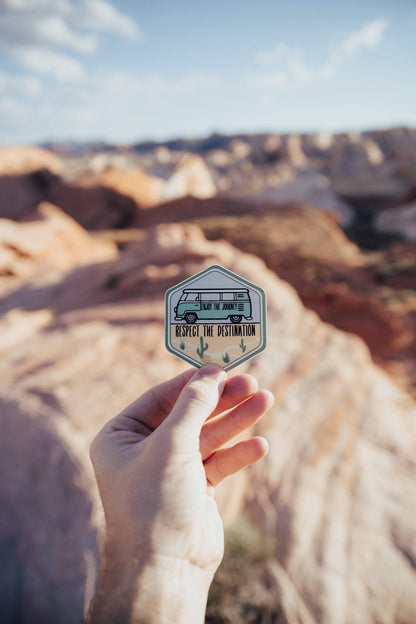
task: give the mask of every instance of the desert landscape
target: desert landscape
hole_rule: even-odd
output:
[[[88,456],[89,443],[104,423],[149,387],[185,369],[186,364],[166,351],[164,344],[164,293],[168,288],[212,264],[221,265],[262,287],[268,296],[268,349],[236,370],[250,372],[275,395],[275,407],[255,429],[269,440],[270,454],[258,465],[227,480],[218,490],[218,500],[227,528],[227,553],[212,587],[206,620],[207,624],[413,624],[416,620],[416,403],[416,130],[407,126],[357,133],[264,134],[212,135],[202,138],[117,145],[106,143],[54,143],[0,148],[0,468],[0,602],[3,622],[29,624],[75,624],[81,620],[94,591],[104,521]]]

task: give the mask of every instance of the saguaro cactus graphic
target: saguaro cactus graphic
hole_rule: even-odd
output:
[[[204,343],[203,337],[201,335],[200,340],[200,348],[197,348],[197,353],[201,360],[203,359],[204,353],[208,348],[208,343]]]
[[[239,345],[239,346],[242,350],[243,354],[246,350],[246,344],[245,346],[244,341],[242,337],[240,344]]]

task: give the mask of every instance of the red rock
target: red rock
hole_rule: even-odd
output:
[[[43,274],[71,269],[78,265],[102,261],[114,257],[117,253],[115,245],[108,241],[94,239],[80,226],[56,207],[47,203],[41,203],[31,216],[31,220],[20,224],[8,219],[0,219],[0,289],[11,284],[11,277],[27,278],[35,274]]]
[[[147,207],[152,206],[160,202],[163,192],[163,181],[159,178],[147,174],[143,171],[138,169],[127,171],[113,167],[95,175],[82,178],[77,181],[77,186],[81,188],[90,189],[96,187],[103,187],[111,189],[115,191],[122,196],[130,197],[138,207]]]
[[[416,241],[416,201],[398,207],[388,208],[379,212],[376,216],[375,222],[376,228],[384,232],[393,232],[401,235],[405,240]]]
[[[251,372],[276,395],[276,406],[256,430],[268,438],[271,449],[268,459],[256,468],[225,482],[217,495],[228,518],[244,507],[265,534],[276,538],[276,548],[268,567],[287,620],[327,624],[343,624],[372,622],[412,624],[416,621],[416,607],[413,599],[416,589],[416,534],[413,521],[416,514],[416,418],[414,402],[404,394],[373,364],[368,350],[360,339],[322,323],[316,314],[304,308],[292,287],[275,276],[257,257],[241,253],[226,242],[207,242],[197,228],[172,224],[157,227],[114,259],[95,266],[79,266],[57,284],[39,289],[33,281],[0,301],[0,314],[15,307],[34,312],[48,306],[56,312],[53,320],[1,355],[0,377],[7,388],[18,384],[20,391],[37,395],[45,405],[54,403],[87,444],[101,424],[150,386],[184,369],[184,363],[164,350],[164,290],[210,264],[219,263],[265,288],[268,296],[268,349],[239,368]],[[24,481],[18,496],[36,509],[43,509],[43,495]],[[40,444],[19,455],[25,475]],[[50,515],[52,525],[61,527],[58,510]],[[40,525],[36,523],[32,540],[43,539]],[[61,562],[54,565],[54,578],[61,579]],[[77,583],[73,584],[77,605],[82,602]],[[45,594],[42,586],[37,599],[42,606]],[[3,500],[16,500],[7,489]],[[77,565],[63,562],[68,572]]]
[[[33,173],[37,171],[46,169],[57,176],[63,175],[63,164],[59,157],[48,150],[32,146],[12,146],[0,148],[0,176],[18,176]]]
[[[22,219],[33,211],[37,204],[46,199],[57,184],[59,179],[47,169],[41,169],[32,173],[15,175],[6,175],[0,176],[0,218],[4,218],[18,220]]]
[[[45,199],[57,181],[63,170],[62,162],[57,156],[46,150],[35,147],[25,147],[6,147],[0,149],[0,218],[19,219],[32,210],[36,204]]]
[[[260,219],[253,215],[211,217],[197,220],[211,240],[224,239],[244,251],[252,253],[262,258],[273,271],[294,286],[306,307],[318,313],[321,319],[345,331],[351,332],[361,337],[370,349],[374,360],[388,372],[394,380],[416,397],[416,332],[414,280],[416,257],[415,243],[400,243],[373,254],[363,254],[358,247],[349,241],[330,216],[311,210],[307,206],[275,209],[264,213]],[[181,214],[178,207],[175,214]]]
[[[136,203],[131,197],[121,194],[109,186],[101,185],[91,185],[74,182],[72,183],[60,182],[48,194],[49,201],[57,206],[86,229],[97,230],[116,228],[125,228],[130,226],[138,219],[139,209]]]
[[[212,197],[216,195],[217,191],[212,175],[204,160],[201,156],[193,154],[185,154],[180,159],[165,181],[162,196],[163,200],[166,201],[190,195],[199,198],[203,199]]]

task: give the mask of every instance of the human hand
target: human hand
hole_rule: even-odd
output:
[[[94,603],[91,622],[191,622],[195,624],[203,621],[209,585],[223,555],[223,528],[214,498],[215,486],[229,475],[262,458],[267,452],[268,446],[264,438],[254,437],[226,448],[225,444],[255,423],[272,405],[273,397],[268,391],[258,391],[255,379],[248,375],[238,375],[225,382],[226,372],[214,365],[206,365],[195,373],[188,371],[163,384],[156,386],[106,424],[91,445],[91,456],[105,513],[107,529],[104,572],[99,593]]]

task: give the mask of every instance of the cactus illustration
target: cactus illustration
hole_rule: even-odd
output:
[[[180,345],[180,349],[185,350],[185,342],[182,340],[181,339]]]
[[[246,350],[246,344],[245,346],[244,341],[242,337],[240,344],[239,345],[239,346],[242,350],[243,354]]]
[[[204,342],[202,335],[200,338],[200,348],[197,348],[197,353],[202,361],[204,354],[204,353],[208,348],[208,343],[203,344],[205,343]]]
[[[223,362],[227,364],[228,362],[229,364],[230,358],[228,352],[226,351],[223,356],[222,358]]]

